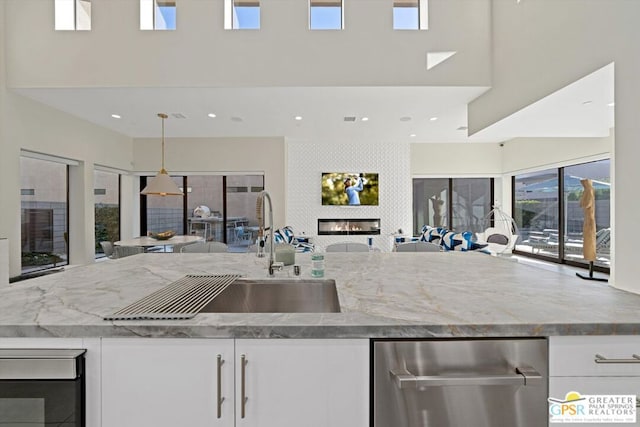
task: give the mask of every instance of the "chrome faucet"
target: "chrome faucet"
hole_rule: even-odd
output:
[[[273,228],[273,210],[270,196],[267,191],[263,190],[258,195],[256,206],[256,210],[258,221],[259,230],[258,233],[258,240],[259,240],[257,256],[260,257],[264,257],[264,231],[269,231],[269,251],[268,270],[269,276],[273,276],[275,270],[282,270],[284,265],[282,262],[276,262],[275,258]],[[268,201],[269,209],[268,214],[269,226],[265,228],[265,220],[266,206],[265,201]]]

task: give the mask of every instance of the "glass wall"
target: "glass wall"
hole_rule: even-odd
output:
[[[471,231],[476,232],[483,231],[485,226],[484,219],[492,209],[493,191],[493,178],[414,178],[413,183],[413,234],[418,235],[425,224],[435,227],[441,226],[459,231]]]
[[[186,234],[184,223],[184,197],[176,196],[141,196],[146,198],[146,232],[158,233],[171,230],[180,235]],[[183,188],[183,177],[172,177],[172,179],[179,188]],[[144,181],[141,189],[147,184]]]
[[[22,272],[24,273],[68,264],[68,165],[45,160],[20,157],[21,183],[21,234]]]
[[[491,179],[475,178],[460,178],[458,179],[453,179],[452,192],[452,218],[451,222],[453,230],[468,230],[474,232],[482,232],[488,226],[484,222],[485,218],[492,209],[492,186]]]
[[[564,256],[565,260],[587,263],[583,257],[583,241],[584,211],[580,203],[584,190],[581,180],[590,179],[594,190],[595,200],[594,211],[596,237],[595,241],[596,257],[594,264],[608,267],[610,263],[610,160],[604,160],[567,167],[564,168],[564,197],[565,225]]]
[[[169,196],[165,197],[155,196],[141,196],[143,209],[141,221],[141,233],[175,230],[177,234],[199,235],[208,241],[218,241],[226,243],[232,251],[247,251],[249,246],[254,243],[257,226],[256,207],[257,193],[264,189],[264,179],[263,175],[191,175],[184,177],[172,177],[176,183],[185,192],[185,197]],[[143,178],[141,184],[143,189],[146,182]]]
[[[596,238],[596,256],[595,265],[608,268],[610,263],[610,160],[592,162],[514,176],[514,218],[520,229],[521,239],[515,249],[522,254],[527,254],[545,258],[558,262],[581,263],[586,264],[583,254],[583,237],[584,211],[580,204],[584,189],[581,180],[590,179],[594,188],[595,200],[594,210]]]
[[[547,257],[558,257],[559,249],[559,169],[550,169],[542,171],[514,176],[514,203],[513,216],[520,230],[521,239],[515,249],[519,251],[528,252]]]
[[[95,235],[95,251],[96,257],[101,257],[105,256],[102,246],[99,243],[103,241],[112,242],[120,240],[120,176],[116,173],[94,170],[94,195]]]
[[[413,235],[418,235],[424,225],[448,227],[448,219],[447,208],[449,204],[449,178],[417,178],[413,180]]]

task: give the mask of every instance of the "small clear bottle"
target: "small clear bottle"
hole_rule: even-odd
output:
[[[315,253],[311,255],[311,276],[317,278],[324,277],[325,263],[324,258],[324,254]]]

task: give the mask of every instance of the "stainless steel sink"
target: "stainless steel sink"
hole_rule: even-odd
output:
[[[336,289],[335,280],[329,279],[276,279],[263,280],[239,279],[235,281],[198,312],[203,313],[309,313],[340,312],[340,307]]]

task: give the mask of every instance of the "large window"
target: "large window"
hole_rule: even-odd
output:
[[[342,0],[310,0],[309,5],[309,28],[313,30],[338,30],[343,29],[343,13]]]
[[[91,30],[91,0],[55,0],[54,4],[55,14],[55,30]]]
[[[140,30],[176,30],[176,1],[152,0],[140,0]]]
[[[595,264],[602,267],[609,267],[610,260],[610,160],[604,160],[519,175],[513,178],[514,200],[514,218],[520,229],[521,239],[515,249],[520,253],[545,258],[558,262],[577,263],[586,263],[583,257],[583,235],[584,213],[579,203],[584,191],[580,180],[591,178],[595,193],[596,245],[597,258]]]
[[[227,243],[231,251],[245,252],[254,242],[257,228],[256,205],[257,195],[264,187],[264,175],[192,175],[183,177],[172,177],[178,186],[183,189],[184,197],[141,196],[142,215],[141,220],[141,233],[173,230],[180,234],[190,234],[202,236],[207,240]],[[146,178],[142,176],[141,183],[142,189],[146,184]]]
[[[411,30],[428,29],[428,0],[393,0],[393,28],[396,30]]]
[[[225,29],[260,29],[260,4],[259,0],[225,0]]]
[[[483,231],[485,226],[484,219],[492,209],[493,191],[493,178],[414,178],[413,183],[413,234],[418,235],[424,225],[449,228],[459,231],[471,231],[476,232]]]
[[[22,272],[24,273],[68,264],[68,165],[50,161],[25,157],[20,157],[21,181],[21,236]]]
[[[111,242],[120,240],[120,175],[116,173],[94,170],[94,204],[95,226],[95,251],[96,257],[100,257],[104,256],[104,252],[100,243],[104,241]]]

